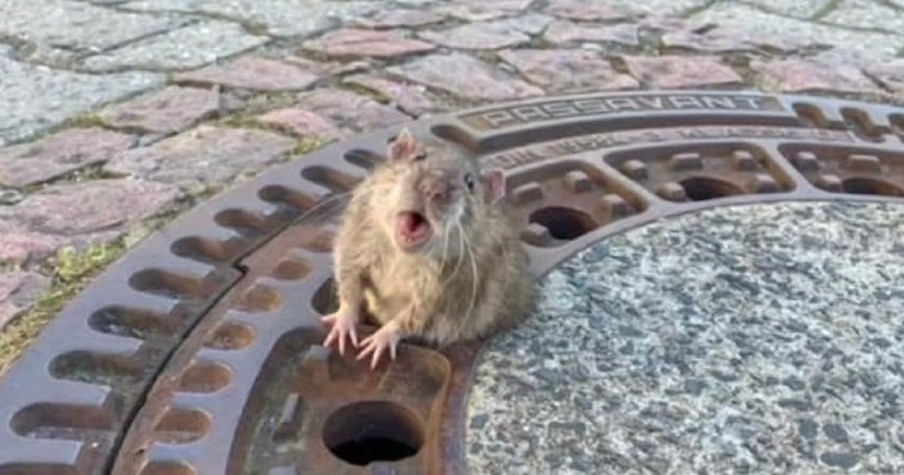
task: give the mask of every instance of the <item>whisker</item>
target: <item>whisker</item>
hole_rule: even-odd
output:
[[[468,309],[458,330],[459,334],[471,317],[472,312],[476,303],[480,282],[476,262],[476,258],[473,252],[473,247],[469,239],[465,234],[460,224],[459,225],[459,229],[461,234],[467,245],[466,249],[469,255],[472,272],[472,294]]]

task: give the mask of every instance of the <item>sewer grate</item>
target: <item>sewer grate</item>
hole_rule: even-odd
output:
[[[330,244],[344,196],[380,159],[395,130],[382,130],[333,145],[271,171],[196,208],[144,242],[109,269],[67,306],[0,382],[0,474],[136,474],[149,475],[220,474],[357,473],[464,473],[462,412],[479,346],[473,343],[440,350],[402,344],[398,360],[375,371],[320,347],[323,335],[318,316],[333,309]],[[491,106],[418,121],[409,126],[415,134],[431,134],[464,146],[507,172],[510,200],[538,275],[597,240],[660,218],[724,205],[791,200],[859,200],[904,202],[904,110],[871,104],[796,96],[684,91],[567,96]]]

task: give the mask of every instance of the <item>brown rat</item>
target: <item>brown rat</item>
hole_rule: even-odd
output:
[[[500,169],[483,170],[475,158],[451,145],[435,139],[418,141],[404,128],[389,148],[387,160],[379,165],[353,192],[334,242],[334,273],[338,288],[339,309],[322,319],[332,327],[323,344],[338,343],[340,353],[344,354],[347,337],[360,350],[358,360],[372,354],[372,367],[376,366],[383,352],[388,351],[394,360],[399,339],[412,337],[440,345],[486,337],[516,324],[528,313],[533,303],[534,287],[528,267],[528,256],[502,204],[505,193],[505,177]],[[367,315],[381,326],[374,334],[359,342],[355,327]]]

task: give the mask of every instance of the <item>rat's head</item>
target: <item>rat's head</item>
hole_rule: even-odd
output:
[[[505,179],[501,169],[482,170],[475,159],[453,146],[437,140],[418,141],[407,129],[403,129],[389,147],[386,167],[381,172],[375,192],[386,195],[374,197],[372,202],[384,204],[380,211],[385,229],[398,249],[404,252],[443,257],[455,256],[461,251],[475,231],[475,227],[490,207],[503,198],[505,191]]]

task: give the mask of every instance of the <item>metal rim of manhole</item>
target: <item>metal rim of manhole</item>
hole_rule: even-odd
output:
[[[267,473],[465,473],[463,415],[479,343],[440,349],[403,344],[397,361],[372,371],[319,346],[324,334],[318,319],[332,305],[330,240],[341,199],[381,158],[398,127],[351,138],[272,170],[196,208],[146,240],[101,275],[57,316],[0,383],[0,474],[120,474],[163,475]],[[432,135],[463,147],[507,171],[509,199],[531,255],[532,271],[539,275],[594,242],[660,218],[721,206],[796,200],[846,200],[904,202],[904,109],[853,101],[747,92],[666,91],[575,95],[499,104],[416,121],[407,125],[416,135]]]

